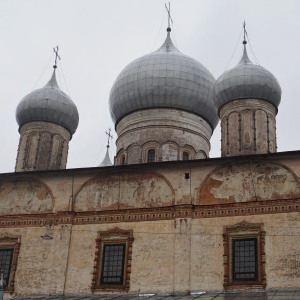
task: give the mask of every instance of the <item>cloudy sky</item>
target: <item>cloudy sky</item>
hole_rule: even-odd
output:
[[[1,46],[0,99],[1,103],[0,114],[1,147],[0,164],[0,173],[14,172],[19,137],[18,128],[15,118],[15,110],[20,100],[34,89],[44,86],[51,76],[54,59],[52,47],[59,45],[61,60],[59,67],[59,85],[75,102],[79,111],[80,120],[78,129],[70,143],[68,168],[89,167],[97,166],[102,160],[105,154],[107,141],[105,131],[111,127],[114,139],[110,151],[111,159],[115,153],[114,143],[116,138],[108,107],[109,91],[116,77],[129,62],[158,48],[163,42],[166,36],[167,18],[164,6],[165,0],[0,0],[0,36]],[[277,78],[282,88],[283,94],[277,117],[277,131],[278,151],[287,151],[300,149],[299,119],[300,101],[299,97],[300,81],[300,0],[171,0],[171,12],[173,20],[173,40],[180,51],[201,62],[217,78],[227,69],[236,65],[241,55],[242,47],[241,39],[242,23],[246,21],[248,34],[253,51],[260,64],[272,72]],[[210,157],[220,157],[220,126],[215,129],[211,142],[212,146]],[[250,60],[254,60],[249,49]]]

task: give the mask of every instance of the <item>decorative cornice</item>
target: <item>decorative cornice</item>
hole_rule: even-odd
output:
[[[290,200],[281,200],[267,201],[247,202],[231,204],[217,205],[179,205],[164,207],[151,208],[129,209],[104,211],[84,212],[65,211],[56,213],[6,216],[0,216],[0,228],[27,227],[42,227],[49,226],[49,224],[57,225],[69,224],[76,225],[133,222],[155,221],[162,220],[173,220],[177,218],[191,218],[195,219],[228,217],[272,214],[296,212],[300,212],[300,199],[294,199]]]
[[[281,200],[245,202],[239,203],[219,205],[207,205],[203,206],[197,205],[194,209],[194,218],[205,218],[222,217],[243,216],[252,215],[275,214],[279,213],[300,212],[300,199],[292,199],[290,200]]]

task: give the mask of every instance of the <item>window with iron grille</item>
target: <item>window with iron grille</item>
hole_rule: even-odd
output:
[[[12,261],[13,255],[13,249],[0,249],[0,269],[3,270],[5,283],[8,284],[9,280],[10,273]]]
[[[154,149],[150,149],[149,151],[148,149],[147,161],[148,163],[155,162],[155,151]]]
[[[103,244],[103,252],[102,265],[101,284],[123,284],[124,266],[125,250],[126,244]]]
[[[232,245],[233,265],[232,264],[233,269],[232,274],[233,272],[233,280],[252,280],[257,281],[257,241],[256,237],[251,239],[238,239],[232,241]]]

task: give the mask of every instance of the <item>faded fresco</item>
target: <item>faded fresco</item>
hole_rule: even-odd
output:
[[[80,189],[75,198],[75,211],[82,211],[105,210],[116,209],[141,207],[139,208],[150,207],[165,206],[172,205],[174,201],[174,192],[170,185],[163,177],[151,172],[140,173],[126,172],[121,172],[121,173],[104,176],[104,175],[91,179]]]
[[[12,180],[8,180],[0,181],[0,215],[20,214],[24,214],[47,213],[53,211],[53,198],[51,192],[48,187],[39,181],[31,178],[29,179],[18,179]]]
[[[283,199],[290,199],[299,197],[299,184],[293,173],[284,167],[271,162],[241,162],[227,165],[213,172],[205,181],[202,186],[198,195],[197,204],[207,205],[212,204],[234,203],[239,202],[257,201]]]

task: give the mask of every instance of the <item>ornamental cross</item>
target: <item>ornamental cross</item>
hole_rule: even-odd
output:
[[[244,44],[248,43],[246,41],[246,33],[247,35],[246,29],[246,25],[245,20],[243,24],[244,32],[244,39],[243,44]]]
[[[173,24],[173,22],[170,11],[170,2],[168,2],[168,8],[166,3],[165,2],[165,7],[167,11],[168,15],[168,28],[170,28],[170,20]]]
[[[57,64],[57,59],[61,60],[61,59],[58,53],[59,49],[59,48],[57,45],[56,48],[54,46],[53,50],[55,54],[55,67]]]
[[[111,139],[114,137],[110,134],[111,130],[109,127],[108,133],[106,130],[106,134],[108,137],[108,146],[109,148],[110,139]]]

